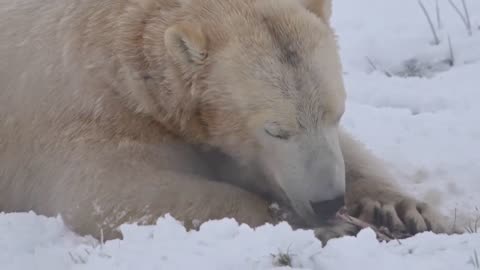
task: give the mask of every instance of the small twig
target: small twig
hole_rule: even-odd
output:
[[[362,221],[358,219],[348,215],[338,215],[339,218],[344,221],[360,228],[360,229],[371,228],[376,234],[378,239],[380,240],[389,241],[393,239],[379,230],[379,229],[372,225]]]
[[[400,245],[402,243],[397,239],[402,239],[410,236],[412,235],[400,233],[393,233],[389,231],[387,227],[382,227],[378,228],[372,224],[367,223],[361,220],[351,216],[347,214],[346,210],[342,210],[338,212],[337,217],[346,222],[356,226],[362,229],[367,228],[371,228],[376,234],[378,239],[386,241],[397,240],[397,241]]]
[[[429,14],[428,13],[424,5],[421,0],[418,0],[418,2],[428,22],[434,38],[434,43],[435,45],[439,45],[440,43],[440,41],[437,34],[432,21]]]

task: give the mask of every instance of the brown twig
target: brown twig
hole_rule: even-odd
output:
[[[362,229],[367,228],[371,228],[376,234],[378,240],[382,241],[387,241],[396,240],[400,245],[401,243],[398,239],[403,239],[411,236],[410,234],[399,232],[391,232],[388,228],[384,227],[378,227],[372,224],[370,224],[352,216],[348,215],[347,211],[345,208],[338,211],[337,217],[346,222],[358,227]]]

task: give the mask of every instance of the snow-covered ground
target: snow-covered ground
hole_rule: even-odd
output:
[[[403,187],[419,197],[444,209],[444,214],[452,216],[457,212],[457,221],[464,222],[476,215],[480,215],[480,186],[480,107],[476,98],[480,98],[480,0],[466,0],[474,33],[469,36],[461,20],[447,0],[438,0],[442,29],[435,28],[441,41],[439,45],[432,45],[433,37],[426,19],[417,1],[379,0],[358,1],[334,0],[335,8],[333,23],[337,31],[344,66],[346,87],[348,92],[347,112],[342,123],[379,156],[388,162]],[[435,0],[422,0],[436,27]],[[451,58],[448,39],[450,35],[454,61],[453,67],[446,63]],[[462,11],[461,0],[453,0]]]
[[[409,192],[439,207],[452,221],[456,215],[457,224],[468,225],[480,212],[480,167],[480,109],[479,104],[480,93],[480,0],[467,0],[473,35],[469,36],[460,18],[446,0],[438,0],[443,29],[437,29],[441,44],[432,46],[433,37],[425,17],[415,0],[334,0],[334,25],[338,34],[348,94],[347,112],[343,120],[344,126],[365,142],[372,151],[386,160],[400,183]],[[266,225],[255,230],[231,220],[212,221],[203,225],[199,231],[188,232],[177,222],[168,216],[159,220],[157,226],[126,225],[122,228],[126,239],[99,243],[90,238],[77,236],[65,228],[60,218],[48,218],[29,213],[0,214],[0,270],[46,269],[50,270],[79,269],[169,269],[286,269],[275,264],[288,254],[295,269],[411,269],[480,269],[474,258],[476,253],[480,261],[480,233],[449,236],[426,233],[398,242],[378,243],[370,230],[364,230],[357,236],[333,240],[323,249],[311,231],[292,231],[286,223],[275,226]],[[435,0],[423,0],[436,27]],[[451,58],[448,36],[451,42],[454,61],[450,67]],[[462,9],[460,0],[453,0]]]

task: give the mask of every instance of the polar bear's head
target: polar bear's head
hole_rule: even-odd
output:
[[[206,144],[216,147],[242,164],[259,164],[272,183],[272,189],[277,191],[307,223],[317,223],[318,217],[312,205],[324,202],[330,205],[324,215],[332,215],[342,202],[345,191],[345,169],[338,136],[339,121],[344,111],[345,95],[335,37],[329,26],[330,0],[211,0],[191,1],[185,0],[176,20],[165,28],[163,38],[165,55],[169,62],[167,73],[170,87],[176,90],[170,93],[163,93],[158,102],[163,102],[163,113],[169,115],[172,128],[192,142]],[[162,58],[162,51],[146,51],[154,65],[155,56]],[[162,33],[161,27],[147,26],[147,30],[154,36],[157,30]],[[143,41],[148,45],[152,38]],[[152,18],[148,23],[156,23]]]

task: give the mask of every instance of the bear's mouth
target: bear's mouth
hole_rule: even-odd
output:
[[[275,185],[278,185],[287,202],[300,218],[310,225],[318,225],[332,218],[340,208],[344,206],[345,184],[345,166],[342,153],[341,153],[336,130],[329,130],[323,129],[300,134],[287,141],[280,141],[266,142],[264,156],[266,165]]]
[[[316,215],[320,218],[320,222],[330,221],[330,220],[335,218],[338,211],[345,207],[345,198],[344,196],[340,196],[336,198],[335,199],[317,202],[312,202],[310,203]]]

